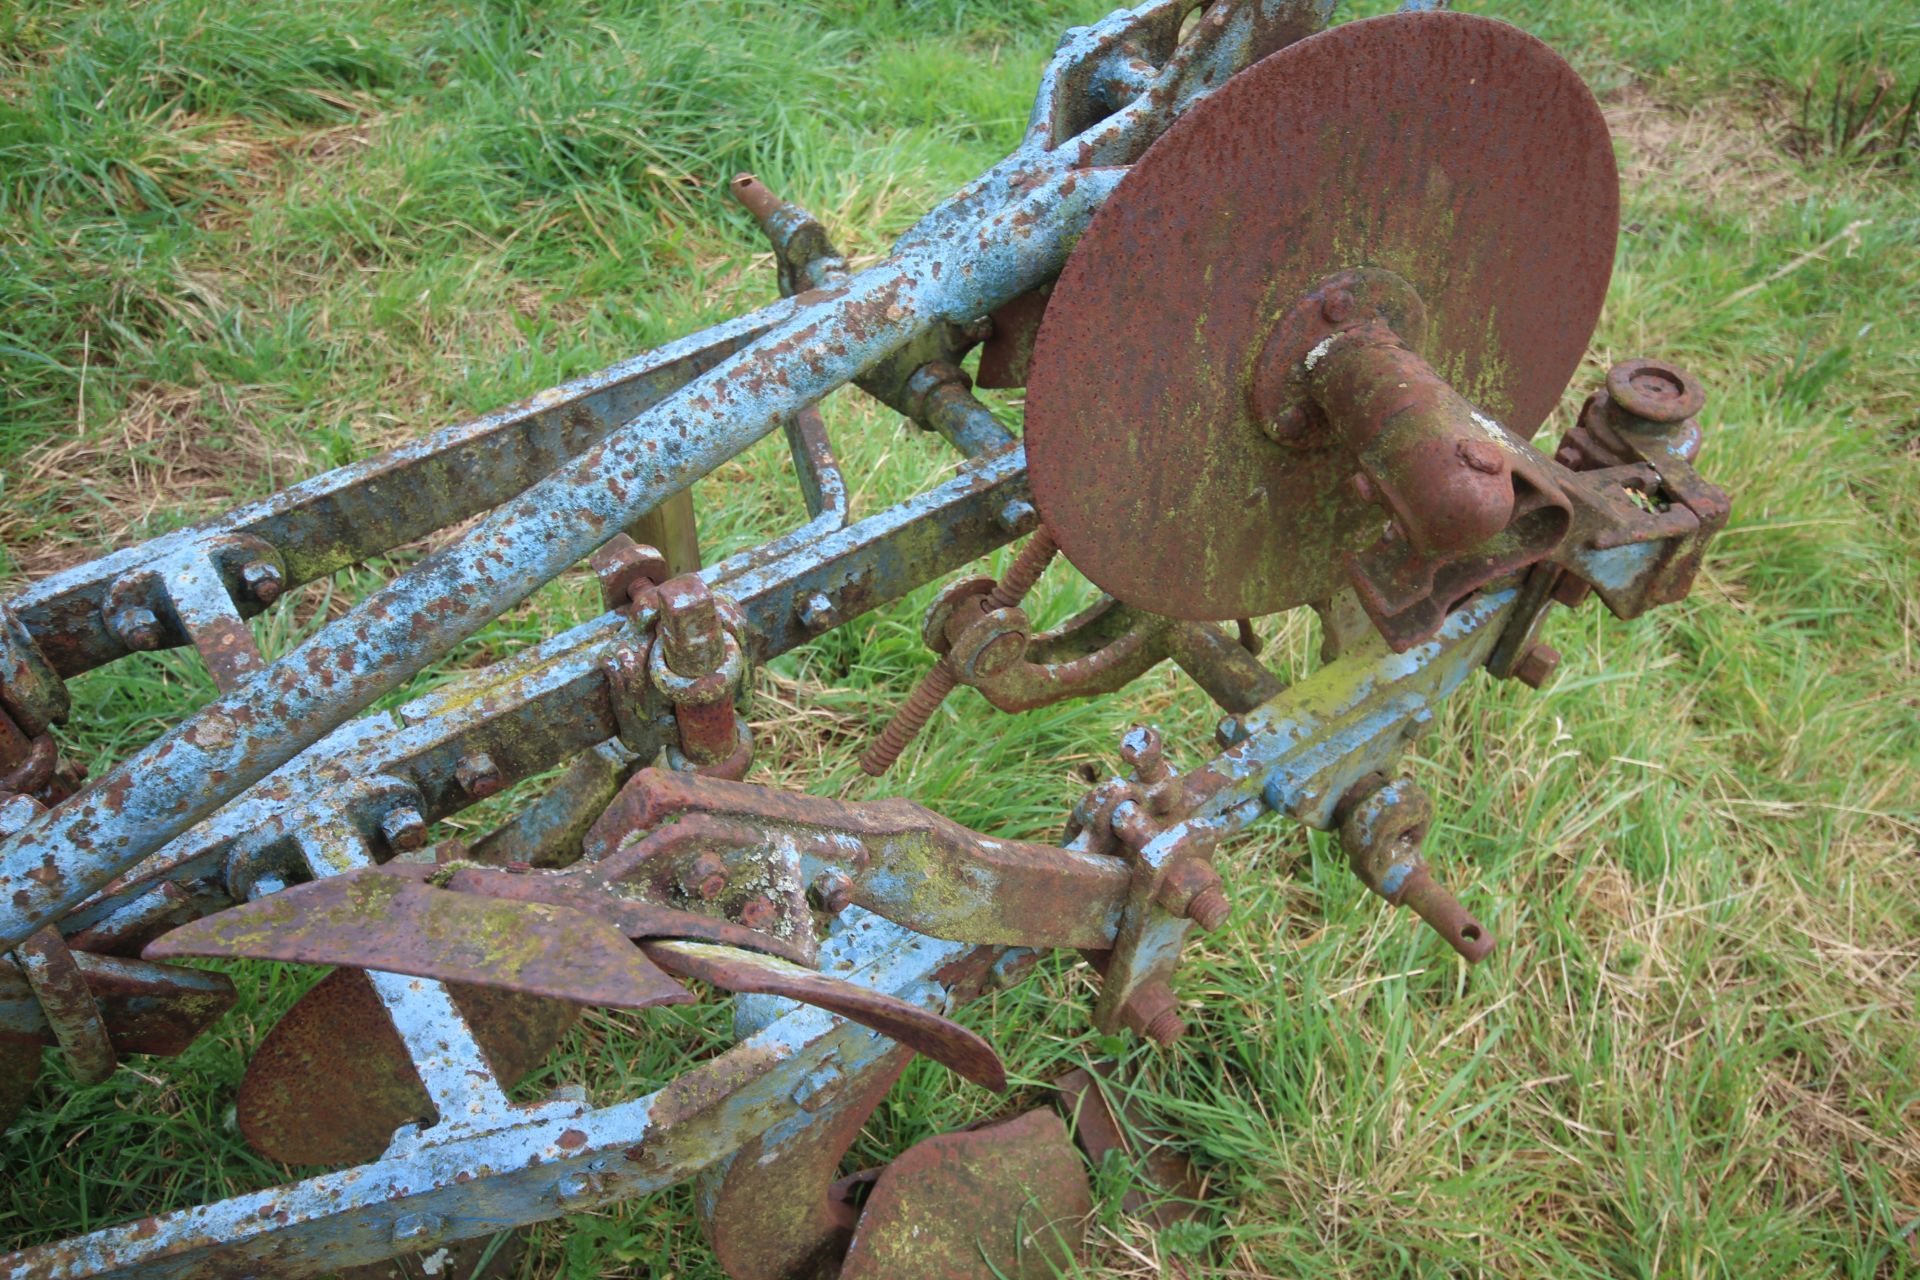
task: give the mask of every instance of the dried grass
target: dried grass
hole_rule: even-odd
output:
[[[1734,208],[1761,210],[1808,199],[1817,189],[1807,173],[1781,162],[1786,140],[1786,128],[1770,115],[1765,103],[1719,98],[1681,102],[1662,97],[1654,87],[1634,81],[1604,104],[1604,113],[1619,152],[1622,188],[1639,191],[1660,189]]]
[[[214,514],[233,503],[237,487],[262,474],[297,476],[309,470],[310,457],[301,446],[269,435],[262,427],[263,391],[210,384],[199,389],[143,382],[136,386],[125,408],[102,425],[67,437],[47,440],[30,449],[9,471],[9,501],[0,507],[0,536],[19,571],[29,578],[44,576],[145,536],[159,516],[173,525]]]

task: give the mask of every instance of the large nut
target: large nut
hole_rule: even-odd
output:
[[[125,647],[134,651],[150,651],[160,648],[164,639],[164,629],[158,617],[152,609],[135,605],[118,610],[109,619],[110,628]]]
[[[728,877],[725,864],[718,854],[709,851],[700,853],[682,875],[680,888],[691,897],[697,897],[703,901],[712,901],[724,893],[728,885]]]
[[[991,678],[1010,669],[1023,659],[1028,643],[1030,625],[1024,612],[1015,606],[983,614],[965,623],[951,639],[947,657],[962,680],[971,683]]]
[[[251,598],[262,605],[269,605],[279,598],[285,587],[284,575],[278,565],[266,559],[256,559],[243,564],[240,574],[241,580]]]
[[[659,586],[659,636],[667,666],[682,677],[696,677],[718,671],[726,655],[727,639],[715,601],[703,579],[695,574],[683,574]]]
[[[1515,666],[1514,677],[1532,689],[1539,690],[1550,684],[1561,660],[1559,652],[1548,645],[1536,643],[1529,648]]]
[[[457,782],[470,798],[478,800],[492,796],[502,790],[505,784],[504,775],[486,751],[476,751],[463,756],[457,761],[455,773]]]
[[[1230,911],[1230,903],[1226,897],[1217,871],[1206,861],[1197,857],[1186,857],[1175,862],[1163,879],[1156,895],[1160,905],[1170,912],[1188,918],[1204,931],[1211,932],[1224,923]]]
[[[1160,1048],[1168,1048],[1185,1033],[1186,1026],[1179,1013],[1179,1004],[1165,980],[1157,979],[1142,984],[1121,1008],[1120,1015],[1123,1022]]]
[[[816,591],[803,598],[796,606],[796,615],[802,626],[811,633],[820,634],[832,628],[835,624],[837,612],[833,599],[827,593]]]
[[[427,842],[429,827],[422,813],[416,807],[402,804],[388,811],[379,824],[381,833],[388,847],[396,853],[420,850]]]
[[[929,607],[922,621],[922,639],[927,648],[937,654],[945,654],[950,650],[949,624],[957,611],[963,608],[978,612],[980,603],[994,588],[996,581],[992,577],[976,576],[957,581],[946,588]]]
[[[1645,428],[1663,428],[1683,422],[1697,414],[1704,407],[1705,389],[1692,375],[1674,365],[1652,359],[1637,359],[1614,364],[1606,376],[1606,393],[1613,405]]]
[[[631,603],[636,590],[661,583],[670,575],[666,559],[658,549],[635,541],[623,533],[611,540],[591,557],[589,563],[599,583],[604,609],[623,609]]]

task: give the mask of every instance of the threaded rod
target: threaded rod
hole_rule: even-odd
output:
[[[897,761],[960,681],[948,657],[942,655],[858,761],[862,771],[870,776],[880,777]],[[1035,533],[1022,548],[1005,575],[987,594],[984,607],[988,611],[1012,607],[1022,600],[1049,565],[1058,548],[1044,527]]]

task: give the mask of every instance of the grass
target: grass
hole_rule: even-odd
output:
[[[1435,859],[1504,945],[1470,974],[1413,921],[1368,899],[1321,836],[1265,826],[1223,850],[1234,922],[1193,948],[1179,982],[1194,1034],[1159,1056],[1090,1033],[1086,971],[1058,964],[971,1014],[1029,1084],[1100,1053],[1128,1057],[1146,1109],[1190,1139],[1216,1195],[1201,1223],[1160,1235],[1121,1214],[1109,1172],[1087,1275],[1148,1275],[1170,1253],[1224,1276],[1889,1277],[1920,1274],[1920,799],[1920,166],[1895,148],[1897,107],[1920,81],[1920,22],[1890,0],[1485,0],[1566,52],[1606,101],[1626,178],[1626,225],[1610,304],[1569,407],[1611,360],[1655,352],[1692,367],[1711,388],[1705,468],[1736,500],[1691,601],[1625,625],[1587,609],[1549,623],[1566,663],[1549,693],[1480,684],[1445,710],[1412,768],[1440,803]],[[816,209],[855,254],[876,254],[931,201],[999,156],[1019,133],[1036,71],[1060,29],[1109,7],[1080,0],[741,0],[578,4],[18,0],[0,14],[0,574],[30,578],[523,395],[765,298],[769,261],[719,184],[742,168]],[[859,795],[910,794],[969,825],[1044,837],[1131,721],[1161,722],[1182,765],[1201,758],[1212,721],[1196,692],[1162,671],[1115,698],[1007,719],[963,693],[885,784],[858,783],[851,757],[921,668],[914,600],[835,633],[763,675],[764,780]],[[283,1178],[238,1142],[229,1104],[249,1047],[314,974],[241,966],[241,1006],[181,1060],[137,1060],[102,1087],[74,1089],[57,1068],[1,1147],[0,1247],[34,1242]],[[528,1275],[717,1277],[683,1189],[539,1230]],[[581,1082],[601,1099],[648,1089],[726,1042],[718,1008],[591,1017],[533,1085]],[[69,744],[101,766],[150,738],[211,691],[191,662],[142,656],[77,681]],[[919,488],[952,461],[889,414],[844,395],[827,406],[862,511]],[[758,447],[698,488],[703,534],[716,554],[766,535],[799,509],[777,451]],[[996,1105],[922,1062],[871,1124],[857,1156],[870,1161]],[[487,661],[594,610],[585,575],[572,575],[466,645],[456,662]],[[277,652],[391,568],[375,564],[319,586],[260,625]],[[1311,625],[1296,617],[1266,626],[1283,673],[1310,669]],[[1035,597],[1057,619],[1086,589],[1057,569]],[[1869,125],[1855,122],[1877,77],[1891,85]]]

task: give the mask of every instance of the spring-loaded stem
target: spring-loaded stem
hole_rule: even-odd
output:
[[[861,770],[874,778],[884,774],[909,746],[960,681],[949,657],[943,653],[859,760]],[[1047,568],[1058,549],[1047,529],[1041,528],[1027,541],[1005,574],[985,597],[985,611],[1008,608],[1020,603]]]

